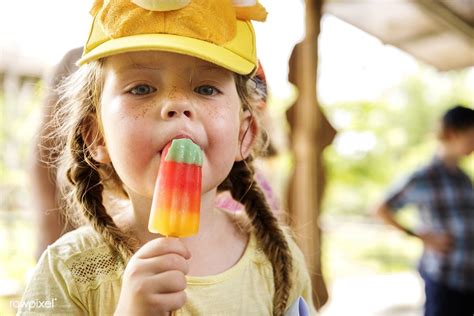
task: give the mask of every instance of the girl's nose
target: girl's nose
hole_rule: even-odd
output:
[[[161,116],[163,120],[167,120],[184,116],[188,118],[194,118],[194,110],[192,102],[189,98],[180,93],[176,92],[176,90],[172,90],[166,99],[163,106],[161,110]]]

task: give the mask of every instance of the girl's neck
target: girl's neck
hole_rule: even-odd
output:
[[[232,216],[236,216],[215,208],[216,189],[203,195],[201,201],[200,224],[199,233],[195,236],[181,239],[193,256],[189,260],[189,275],[196,276],[201,276],[214,275],[225,271],[237,263],[244,252],[248,241],[248,235],[241,230],[236,224]],[[136,238],[140,246],[153,239],[160,237],[159,235],[148,232],[148,217],[150,202],[140,198],[132,198],[132,204],[129,209],[114,217],[114,220],[121,229],[128,231]]]
[[[160,236],[148,231],[149,210],[151,206],[151,201],[148,199],[136,198],[132,198],[131,207],[128,211],[118,215],[115,219],[120,228],[131,232],[137,239],[140,246],[151,240]],[[222,216],[221,212],[215,210],[215,204],[216,190],[212,190],[202,195],[201,200],[200,223],[200,227],[198,235],[188,238],[183,238],[184,243],[193,245],[196,241],[206,239],[224,225],[226,220],[226,216]]]

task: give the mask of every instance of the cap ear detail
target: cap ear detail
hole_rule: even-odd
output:
[[[250,20],[261,21],[261,22],[265,21],[268,13],[262,5],[256,0],[233,0],[233,4],[236,11],[236,15],[237,19],[242,20]]]
[[[245,7],[252,6],[256,5],[258,1],[256,0],[232,0],[235,7]]]
[[[95,0],[92,7],[90,11],[90,13],[93,17],[97,15],[98,11],[102,8],[103,4],[103,0]]]
[[[160,11],[160,12],[177,10],[182,8],[186,6],[190,3],[191,0],[132,0],[133,3],[144,9],[152,11]]]

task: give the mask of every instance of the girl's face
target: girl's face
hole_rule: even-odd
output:
[[[233,73],[215,65],[193,57],[167,52],[136,52],[107,57],[104,67],[104,83],[100,108],[100,118],[103,134],[103,149],[107,158],[99,157],[100,162],[110,162],[129,191],[144,197],[151,198],[160,163],[161,153],[166,144],[176,137],[188,137],[203,149],[203,193],[210,191],[223,181],[230,171],[235,160],[242,159],[241,155],[240,140],[249,126],[250,116],[247,111],[242,111],[239,97],[236,88]]]

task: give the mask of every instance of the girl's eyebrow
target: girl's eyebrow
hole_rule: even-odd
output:
[[[131,64],[126,64],[118,67],[116,71],[116,73],[122,73],[126,71],[135,70],[150,70],[157,71],[162,70],[162,67],[158,66],[153,66],[144,64],[136,63],[129,63]]]
[[[192,73],[212,73],[221,76],[228,76],[232,73],[231,72],[223,68],[216,65],[211,64],[207,64],[203,65],[198,65],[193,68]]]
[[[229,72],[225,69],[219,66],[211,64],[204,64],[202,65],[197,65],[196,68],[201,71],[213,71],[227,73]]]
[[[133,61],[129,61],[117,66],[114,72],[120,74],[129,71],[140,70],[161,71],[167,68],[155,63],[153,64]],[[213,73],[226,76],[231,74],[231,72],[217,65],[211,64],[196,64],[191,66],[188,70],[192,73]]]

